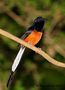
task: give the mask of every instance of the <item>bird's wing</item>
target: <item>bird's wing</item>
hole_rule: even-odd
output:
[[[21,38],[22,39],[24,39],[33,31],[29,30],[31,31],[27,31]]]
[[[25,33],[21,38],[21,39],[25,39],[32,31],[33,29],[34,31],[34,27],[32,26],[30,27],[29,27],[27,31]]]
[[[23,34],[23,37],[22,35],[20,39],[24,40],[30,33],[31,35],[32,30],[34,30],[33,26],[29,27],[27,31]],[[24,47],[24,46],[19,44],[17,47],[21,47],[20,46]]]

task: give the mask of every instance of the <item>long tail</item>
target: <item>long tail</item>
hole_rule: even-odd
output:
[[[17,67],[18,66],[23,54],[25,50],[25,47],[21,47],[13,63],[11,73],[7,83],[7,87],[10,85],[13,79],[15,71]]]
[[[7,82],[7,87],[11,84],[14,78],[14,74],[16,73],[11,71],[9,78]]]

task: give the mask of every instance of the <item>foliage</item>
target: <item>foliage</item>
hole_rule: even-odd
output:
[[[48,19],[47,20],[45,26],[45,37],[44,35],[39,45],[39,47],[40,47],[47,52],[53,57],[60,61],[65,62],[65,20],[64,22],[65,16],[65,4],[64,0],[26,0],[3,0],[1,1],[0,2],[0,28],[1,28],[19,37],[23,35],[23,34],[26,30],[26,28],[30,26],[34,18],[38,17],[36,16],[41,16]],[[46,61],[42,57],[38,55],[34,52],[30,50],[27,49],[18,68],[17,69],[16,74],[14,78],[14,80],[12,84],[9,89],[10,90],[44,90],[42,89],[49,90],[60,90],[64,89],[65,85],[65,73],[63,68],[60,68],[52,65]],[[11,66],[16,55],[19,49],[17,46],[18,44],[2,36],[0,36],[0,90],[7,90],[6,85],[9,74],[11,67]],[[61,48],[61,52],[57,47],[54,46],[57,45]],[[12,11],[14,14],[14,15],[11,13]],[[15,16],[16,14],[17,16],[17,17]],[[49,35],[50,32],[50,37]],[[4,7],[5,5],[5,9]]]

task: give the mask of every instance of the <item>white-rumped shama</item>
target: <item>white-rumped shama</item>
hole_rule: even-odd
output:
[[[22,39],[26,42],[31,44],[34,45],[35,45],[40,41],[43,34],[43,27],[45,22],[45,18],[43,18],[40,16],[36,18],[33,22],[32,26],[28,28],[28,29],[25,33],[21,38]],[[14,76],[14,74],[18,65],[19,65],[19,63],[24,52],[26,47],[22,45],[19,46],[21,46],[19,51],[13,63],[10,76],[7,83],[7,88],[9,84],[10,85]]]

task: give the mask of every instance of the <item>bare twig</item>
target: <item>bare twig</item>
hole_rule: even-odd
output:
[[[40,49],[39,49],[34,46],[27,43],[15,36],[1,29],[0,30],[0,34],[12,40],[17,42],[17,43],[21,44],[30,49],[34,51],[43,57],[49,62],[55,65],[60,67],[64,67],[65,69],[65,64],[58,61],[57,61],[51,57],[46,53]]]

